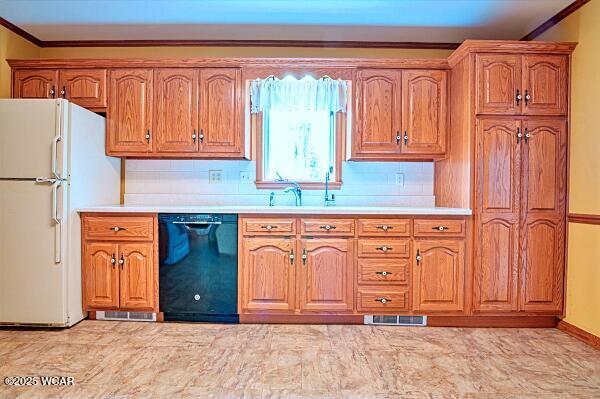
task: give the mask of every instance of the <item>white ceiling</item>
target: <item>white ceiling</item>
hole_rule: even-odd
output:
[[[460,42],[466,39],[519,39],[572,2],[571,0],[194,0],[0,0],[0,16],[44,41],[61,40],[314,40],[336,41]]]

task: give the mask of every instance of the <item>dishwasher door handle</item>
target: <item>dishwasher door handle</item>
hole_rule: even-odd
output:
[[[174,224],[187,225],[221,225],[222,223],[221,221],[217,221],[197,222],[188,222],[176,221],[170,222]]]

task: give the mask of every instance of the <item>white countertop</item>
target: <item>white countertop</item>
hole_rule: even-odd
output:
[[[472,210],[464,208],[448,208],[440,207],[426,208],[422,207],[358,206],[304,206],[300,207],[290,206],[276,206],[230,205],[224,206],[206,205],[190,206],[162,205],[137,205],[133,206],[123,205],[104,206],[84,207],[77,209],[78,212],[130,213],[223,213],[246,214],[278,214],[325,215],[349,215],[353,214],[372,215],[472,215]]]

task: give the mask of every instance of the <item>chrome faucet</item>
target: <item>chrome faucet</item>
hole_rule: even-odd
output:
[[[330,175],[333,171],[333,167],[330,167],[329,171],[326,173],[325,178],[325,192],[324,203],[325,207],[335,205],[335,195],[332,193],[330,198],[329,193],[329,187]]]
[[[288,182],[293,185],[284,189],[284,193],[293,192],[295,196],[295,205],[298,206],[302,206],[302,191],[300,186],[297,182],[292,180]]]

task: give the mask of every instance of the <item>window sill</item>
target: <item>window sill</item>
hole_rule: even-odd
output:
[[[292,183],[286,181],[282,182],[268,181],[258,181],[255,183],[257,189],[283,189],[292,185]],[[325,190],[325,182],[298,182],[298,184],[302,190]],[[329,182],[328,185],[329,189],[341,189],[342,182]]]

